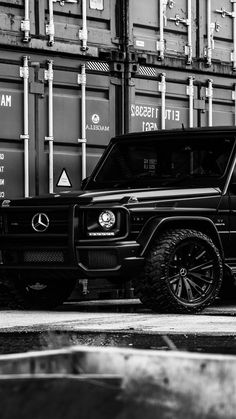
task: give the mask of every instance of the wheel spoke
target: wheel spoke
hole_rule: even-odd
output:
[[[200,286],[190,279],[191,278],[186,277],[186,279],[193,289],[194,288],[195,291],[200,295],[204,295],[204,291]]]
[[[205,270],[213,268],[214,264],[213,266],[213,260],[209,260],[199,265],[193,267],[189,269],[189,272],[194,272],[200,270]]]
[[[191,287],[186,277],[184,279],[183,277],[185,287],[187,292],[188,300],[190,302],[192,302],[194,299]]]
[[[213,283],[213,279],[211,279],[208,277],[204,275],[196,273],[191,272],[189,276],[191,278],[198,279],[208,284],[212,284]]]
[[[199,255],[195,256],[196,261],[197,260],[202,259],[200,258],[206,254],[206,250],[203,250]]]
[[[180,277],[176,292],[176,295],[180,298],[182,291],[182,280]]]
[[[169,279],[169,283],[172,284],[178,280],[180,276],[179,277],[179,273],[177,274],[176,274],[170,277]]]

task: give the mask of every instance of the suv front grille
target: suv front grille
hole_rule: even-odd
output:
[[[63,252],[59,251],[43,251],[45,250],[39,251],[33,251],[29,250],[31,251],[25,251],[23,255],[24,264],[25,263],[63,263],[64,261],[64,256]]]
[[[16,266],[17,265],[24,265],[26,266],[30,264],[46,265],[54,264],[55,265],[59,264],[60,265],[68,263],[68,257],[67,253],[60,250],[42,249],[34,250],[28,249],[30,250],[19,251],[13,250],[9,250],[3,251],[3,263],[6,265]]]
[[[47,234],[59,234],[59,235],[68,233],[68,210],[48,209],[45,208],[41,209],[27,209],[27,207],[24,211],[20,210],[18,211],[10,212],[5,216],[5,220],[4,224],[5,234],[17,234],[15,235],[28,234],[40,235]],[[32,222],[33,217],[38,213],[42,213],[46,214],[49,220],[49,225],[47,229],[43,232],[38,232],[33,229]]]
[[[112,250],[101,250],[97,249],[95,250],[81,250],[79,253],[79,257],[81,262],[86,268],[91,269],[113,269],[118,265],[118,261],[117,254]]]

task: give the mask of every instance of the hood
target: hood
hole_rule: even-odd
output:
[[[214,196],[219,196],[221,192],[218,188],[184,188],[186,189],[178,188],[173,189],[171,188],[143,188],[141,189],[111,190],[75,191],[74,192],[68,191],[64,191],[58,194],[53,194],[36,197],[12,200],[5,200],[2,202],[2,206],[27,206],[50,205],[63,205],[78,204],[82,205],[109,203],[112,205],[117,204],[136,203],[144,201],[163,200],[168,200],[186,198]]]

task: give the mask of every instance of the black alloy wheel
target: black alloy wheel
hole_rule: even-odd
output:
[[[198,231],[187,229],[165,231],[150,251],[146,261],[144,274],[137,287],[140,299],[147,306],[156,311],[162,312],[193,313],[200,311],[212,303],[218,294],[221,286],[223,274],[222,262],[220,254],[213,242],[208,236]]]

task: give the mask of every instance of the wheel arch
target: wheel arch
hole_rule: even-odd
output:
[[[212,220],[206,217],[196,217],[176,216],[174,217],[159,218],[153,217],[146,223],[137,240],[141,246],[142,250],[141,252],[141,256],[145,256],[153,242],[156,240],[157,235],[167,230],[172,229],[193,229],[201,232],[209,236],[219,250],[223,260],[224,254],[222,243],[218,232]]]

